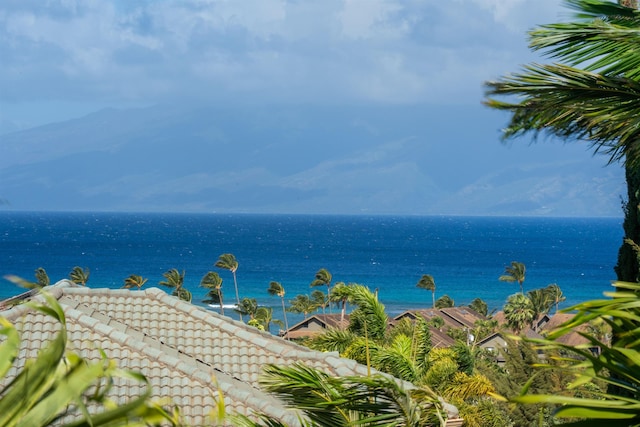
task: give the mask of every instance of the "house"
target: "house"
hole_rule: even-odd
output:
[[[152,388],[154,400],[167,402],[180,407],[186,422],[193,426],[210,425],[209,414],[216,404],[213,397],[218,389],[222,392],[227,410],[250,416],[256,411],[264,412],[290,426],[301,426],[296,412],[285,407],[282,402],[259,389],[258,378],[265,364],[287,365],[296,360],[335,376],[367,376],[367,368],[349,359],[340,358],[337,353],[325,353],[314,351],[205,309],[177,299],[156,288],[135,291],[119,289],[93,289],[77,286],[66,279],[47,289],[64,310],[70,348],[89,360],[101,360],[101,350],[121,368],[142,372],[147,378]],[[60,328],[56,320],[24,304],[4,308],[0,315],[15,324],[21,336],[21,346],[19,354],[7,376],[0,380],[0,387],[18,374],[28,359],[35,357]],[[140,394],[141,386],[139,382],[116,381],[110,392],[111,399],[122,404],[128,397]],[[460,425],[462,421],[456,417],[456,409],[447,404],[451,416],[450,425]]]
[[[284,333],[283,337],[289,339],[295,339],[308,338],[322,333],[329,329],[339,329],[343,330],[347,328],[349,324],[349,315],[345,315],[343,320],[340,313],[336,314],[316,314],[309,317],[289,328],[289,330]]]

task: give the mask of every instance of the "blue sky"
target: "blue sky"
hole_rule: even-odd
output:
[[[301,110],[312,107],[373,106],[383,108],[441,108],[454,116],[458,108],[466,113],[459,126],[482,129],[483,141],[469,139],[451,153],[452,157],[477,144],[500,146],[498,129],[507,119],[496,112],[488,122],[486,108],[482,106],[483,82],[514,71],[527,62],[545,60],[527,49],[525,32],[538,24],[556,22],[571,16],[559,0],[332,0],[312,1],[290,0],[159,0],[155,1],[5,0],[0,6],[0,129],[5,133],[84,116],[105,107],[134,108],[161,105],[209,105],[221,107],[286,107]],[[558,148],[552,144],[539,144],[528,153],[539,163],[543,158],[555,163],[560,156],[585,162],[586,167],[596,171],[607,162],[580,146]],[[514,164],[529,156],[525,150],[492,147],[485,177],[468,176],[468,187],[479,189],[499,164]],[[603,175],[616,190],[623,190],[621,168],[612,165]],[[575,198],[588,206],[590,198],[609,205],[602,197],[618,199],[619,194],[594,194],[585,189]],[[432,149],[447,151],[445,129],[429,137],[443,144]],[[611,210],[599,210],[595,214],[616,215],[620,203]],[[564,206],[558,214],[571,215],[571,206]],[[473,213],[472,206],[454,213]],[[458,179],[465,179],[464,167],[458,174]],[[451,213],[444,204],[441,213]],[[577,214],[590,213],[588,207]]]

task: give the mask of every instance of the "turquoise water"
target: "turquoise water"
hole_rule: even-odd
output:
[[[428,306],[431,302],[430,292],[417,289],[416,284],[422,274],[432,274],[437,284],[436,298],[448,293],[459,306],[481,297],[493,308],[500,308],[507,296],[517,291],[519,286],[498,281],[506,265],[515,260],[526,264],[525,290],[557,283],[567,297],[566,305],[599,297],[610,288],[618,247],[622,238],[621,218],[518,218],[267,215],[220,215],[85,213],[29,213],[1,212],[0,217],[0,274],[15,274],[32,280],[35,268],[44,267],[53,281],[65,278],[74,266],[90,267],[89,287],[122,287],[124,278],[132,274],[148,277],[148,286],[156,286],[164,271],[173,268],[186,271],[185,284],[193,293],[195,303],[203,298],[206,291],[197,285],[208,270],[218,271],[224,280],[223,288],[228,302],[234,294],[231,272],[216,269],[213,265],[221,253],[232,252],[240,262],[237,274],[241,297],[257,298],[260,304],[273,306],[277,312],[280,302],[265,292],[271,280],[284,284],[288,300],[300,293],[310,293],[309,285],[318,269],[326,267],[333,275],[333,281],[357,282],[378,290],[380,299],[392,314],[411,308]],[[8,281],[0,281],[0,298],[13,295],[22,291]]]

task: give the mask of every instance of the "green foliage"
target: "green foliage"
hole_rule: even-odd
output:
[[[177,269],[174,268],[163,273],[164,280],[159,282],[159,285],[171,288],[173,288],[172,295],[182,300],[187,302],[191,302],[192,298],[192,293],[183,287],[185,274],[184,269],[181,274]]]
[[[236,273],[239,266],[239,263],[234,255],[230,253],[225,253],[220,255],[218,259],[215,263],[216,267],[228,270],[232,273],[234,284],[236,299],[236,304],[240,305],[239,289],[238,288]],[[241,317],[242,320],[242,314]]]
[[[224,305],[222,287],[223,281],[217,272],[209,271],[203,276],[200,282],[199,286],[208,289],[207,295],[205,297],[202,301],[207,304],[218,304],[220,308],[220,314],[224,315]]]
[[[486,302],[485,302],[480,298],[476,298],[467,306],[470,308],[480,314],[484,316],[488,316],[488,306]]]
[[[516,261],[512,261],[510,266],[505,267],[505,273],[499,277],[500,282],[501,281],[512,283],[518,283],[520,287],[520,293],[523,294],[523,285],[525,278],[526,268],[524,264]]]
[[[50,285],[50,279],[45,269],[41,267],[40,267],[35,270],[35,275],[37,287],[41,287],[39,288],[45,287]]]
[[[243,298],[240,302],[233,310],[243,316],[248,315],[252,320],[254,319],[258,309],[258,304],[256,298]]]
[[[85,286],[88,280],[89,280],[90,272],[87,267],[83,268],[79,267],[80,266],[75,266],[72,270],[69,275],[70,280],[74,283],[80,285]]]
[[[29,304],[35,309],[55,318],[61,325],[61,329],[36,358],[29,361],[17,376],[0,388],[0,423],[3,427],[24,426],[45,426],[55,422],[60,423],[63,416],[73,415],[75,419],[69,426],[120,426],[179,425],[177,421],[158,406],[149,403],[150,387],[145,377],[140,374],[119,369],[105,357],[100,362],[89,362],[75,353],[67,351],[67,335],[64,313],[55,299],[44,294],[48,305]],[[5,377],[19,351],[19,336],[14,326],[4,318],[0,318],[0,335],[5,336],[0,345],[0,377]],[[145,390],[140,396],[130,396],[127,402],[115,406],[108,398],[109,387],[116,376],[126,381],[137,381],[145,385]],[[94,407],[89,412],[88,406]]]
[[[350,323],[348,329],[355,334],[366,337],[370,340],[377,341],[384,339],[388,321],[384,305],[378,301],[377,295],[371,292],[368,287],[361,285],[352,285],[352,298],[353,302],[356,307],[350,314]]]
[[[430,275],[426,274],[421,277],[416,286],[421,289],[428,290],[432,292],[432,304],[433,308],[436,308],[435,297],[436,284],[434,278]]]
[[[260,380],[261,386],[268,392],[278,397],[289,406],[301,411],[313,426],[322,427],[361,426],[365,427],[384,426],[422,426],[433,425],[443,420],[441,405],[437,397],[427,389],[404,390],[394,379],[379,375],[367,377],[333,377],[300,363],[285,367],[267,365]],[[249,424],[253,425],[274,425],[272,424]]]
[[[439,309],[440,308],[447,308],[456,306],[454,301],[451,297],[447,295],[443,295],[442,297],[438,298],[435,302],[435,307]]]
[[[514,333],[518,334],[531,325],[536,315],[533,305],[530,299],[521,293],[517,293],[508,297],[503,309],[506,321],[506,324]]]
[[[134,288],[141,289],[148,280],[147,278],[143,278],[142,276],[138,275],[130,275],[130,276],[124,279],[124,283],[123,288],[126,289],[130,289]]]
[[[560,405],[555,414],[557,418],[580,420],[567,425],[584,426],[621,426],[640,425],[640,351],[640,284],[632,283],[616,282],[617,292],[608,293],[609,299],[590,301],[576,305],[569,310],[578,311],[573,318],[548,335],[546,339],[529,340],[547,351],[554,351],[571,357],[554,358],[555,363],[574,378],[568,388],[573,391],[586,384],[601,382],[609,386],[608,392],[599,392],[591,387],[590,393],[595,394],[596,398],[537,392],[534,388],[535,384],[527,383],[520,396],[514,397],[511,401],[527,404],[553,404]],[[579,333],[589,341],[590,345],[576,347],[564,344],[559,340],[563,336],[597,319],[608,324],[615,338],[610,345],[587,333]],[[596,347],[600,350],[594,353],[591,349]]]
[[[285,289],[281,283],[275,281],[271,281],[267,290],[269,294],[280,297],[284,319],[284,323],[285,331],[288,331],[289,327],[286,312],[287,312],[284,299],[285,295]]]
[[[303,314],[305,320],[311,312],[312,313],[316,311],[318,307],[316,303],[307,295],[301,295],[297,295],[294,299],[290,301],[290,306],[286,310],[286,311],[298,314]]]

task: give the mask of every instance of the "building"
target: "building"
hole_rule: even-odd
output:
[[[367,368],[349,359],[340,358],[337,353],[316,352],[202,308],[184,302],[156,288],[137,291],[106,289],[92,289],[78,286],[64,280],[47,289],[64,310],[70,348],[89,360],[100,360],[102,351],[121,368],[143,372],[152,386],[154,400],[166,401],[180,407],[186,422],[194,426],[210,425],[209,413],[216,405],[213,397],[219,389],[223,394],[227,410],[251,416],[254,411],[264,412],[290,426],[299,426],[300,422],[295,412],[287,408],[278,400],[258,389],[258,378],[265,364],[288,365],[296,360],[335,376],[367,376]],[[20,371],[28,359],[35,357],[60,328],[60,324],[53,318],[23,304],[0,310],[0,316],[8,319],[17,327],[22,340],[19,355],[7,377],[1,381],[8,381]],[[140,382],[115,381],[111,396],[114,401],[121,402],[140,393]],[[460,425],[463,420],[451,419],[448,425]],[[452,419],[458,412],[447,404]]]

